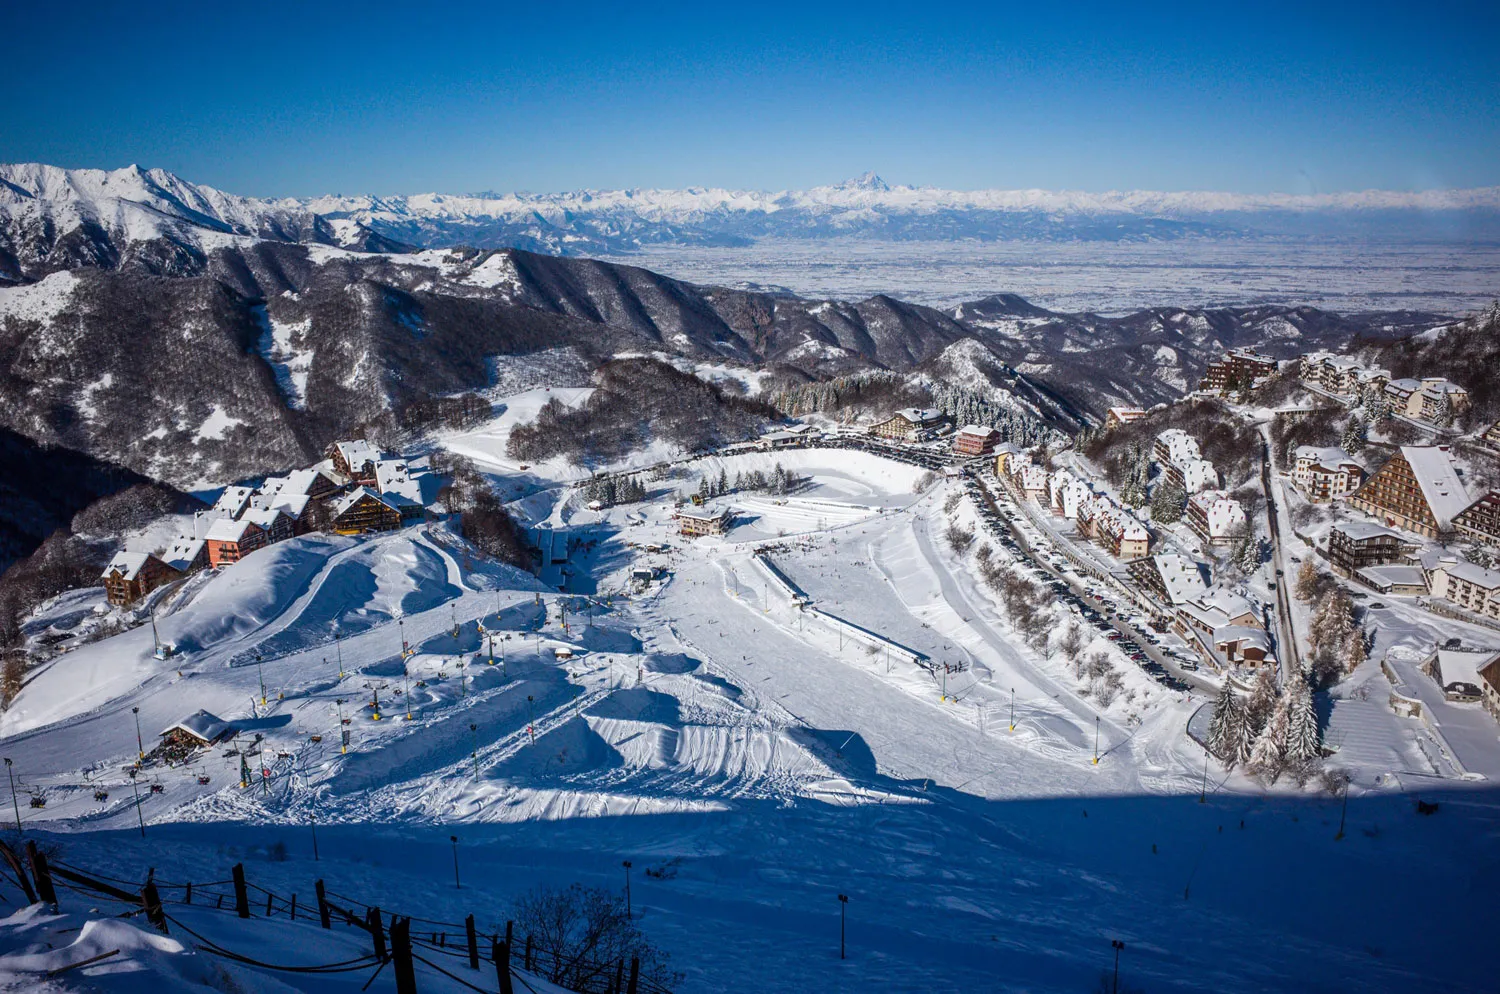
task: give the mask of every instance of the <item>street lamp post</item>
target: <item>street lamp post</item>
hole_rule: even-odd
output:
[[[1096,737],[1093,761],[1093,765],[1097,765],[1099,760],[1099,738],[1100,718],[1096,714]]]
[[[136,706],[131,709],[134,716],[138,745],[138,761],[144,759],[144,752],[142,736],[139,717],[139,707]]]
[[[339,670],[339,676],[342,681],[345,675],[342,661],[341,642],[341,630],[335,627],[334,631],[336,646],[336,651]]]
[[[533,715],[533,695],[527,695],[528,709],[528,733],[530,737],[531,744],[535,745],[534,713]]]
[[[1014,712],[1015,700],[1015,689],[1012,688],[1010,711],[1010,731],[1014,732],[1015,726]]]
[[[1335,841],[1344,839],[1346,818],[1349,784],[1346,780],[1344,784],[1343,796],[1341,808],[1341,814],[1339,830],[1335,837]]]
[[[472,756],[474,768],[474,777],[476,785],[479,781],[480,777],[478,758],[478,748],[477,727],[477,723],[470,723],[469,727],[473,738],[473,749]]]
[[[1204,750],[1204,768],[1201,788],[1200,791],[1200,803],[1206,803],[1206,786],[1208,770],[1209,753],[1205,743]]]
[[[12,797],[18,835],[23,833],[12,769],[12,760],[8,757],[4,757],[4,763],[7,771]]]
[[[1118,994],[1118,973],[1120,952],[1126,947],[1122,940],[1114,939],[1110,941],[1114,952],[1114,970],[1112,988],[1112,994]]]
[[[626,860],[621,863],[625,871],[625,886],[627,902],[627,918],[633,918],[631,891],[631,885],[630,870],[632,866],[632,861]]]
[[[841,909],[840,938],[840,956],[841,960],[846,959],[845,933],[846,915],[847,904],[849,899],[847,895],[840,893],[838,897]]]
[[[340,698],[335,700],[338,711],[341,754],[347,754],[347,732],[345,728],[342,712],[342,706],[344,699]]]
[[[316,832],[316,827],[315,814],[310,812],[309,815],[313,849],[314,861],[320,861]]]
[[[459,866],[457,848],[457,842],[458,840],[456,835],[451,835],[450,840],[452,847],[455,881],[455,889],[461,889],[459,874]]]
[[[260,688],[261,706],[267,705],[267,696],[263,677],[262,658],[261,654],[257,653],[255,657]]]
[[[145,838],[143,815],[141,809],[141,800],[138,793],[137,772],[133,767],[129,772],[129,776],[132,784],[135,806],[138,816],[139,827],[141,836]]]

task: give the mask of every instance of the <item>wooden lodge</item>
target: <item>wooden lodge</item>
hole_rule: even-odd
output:
[[[352,535],[375,531],[399,530],[403,523],[403,515],[398,500],[375,492],[364,487],[359,487],[341,499],[334,505],[332,527],[339,534]]]
[[[210,564],[215,568],[237,562],[246,555],[268,544],[268,537],[265,530],[251,521],[222,518],[211,523],[205,537]]]
[[[115,555],[101,576],[108,601],[116,605],[127,605],[133,603],[160,586],[182,575],[181,571],[150,553],[121,551]]]

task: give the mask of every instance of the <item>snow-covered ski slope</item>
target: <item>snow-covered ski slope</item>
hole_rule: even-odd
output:
[[[157,628],[180,654],[157,661],[147,626],[66,654],[36,676],[4,719],[0,753],[13,760],[26,832],[55,844],[67,862],[141,880],[150,865],[169,879],[221,880],[242,859],[254,881],[279,893],[310,893],[313,880],[389,910],[451,921],[473,912],[486,932],[504,921],[511,899],[541,881],[621,887],[627,858],[640,927],[670,951],[684,990],[1094,990],[1120,938],[1122,990],[1486,990],[1484,946],[1496,807],[1484,785],[1453,788],[1419,770],[1361,770],[1339,842],[1339,800],[1283,787],[1269,793],[1209,765],[1183,729],[1202,699],[1169,692],[1134,671],[1108,708],[1087,697],[1067,662],[1030,650],[943,536],[950,484],[915,494],[919,471],[865,453],[811,450],[688,462],[645,503],[587,512],[558,489],[524,504],[578,537],[569,594],[469,554],[441,523],[364,539],[307,536],[266,549],[162,602]],[[725,538],[688,541],[674,535],[667,493],[780,462],[809,480],[791,495],[727,495],[738,522]],[[143,838],[125,768],[137,755],[135,707],[147,749],[162,729],[202,707],[238,725],[237,756],[222,743],[177,766],[148,765],[141,774]],[[826,614],[955,669],[946,675],[869,648],[794,607],[753,558],[760,549]],[[58,990],[139,990],[185,970],[180,959],[135,949],[121,956],[141,973],[82,970],[53,982]],[[314,929],[273,939],[320,963],[345,958]],[[0,977],[31,990],[5,954],[28,941],[15,922],[0,933]],[[261,989],[321,990],[316,978],[241,970],[269,978]],[[848,894],[849,959],[838,959],[839,893]],[[1414,815],[1411,790],[1443,803],[1438,816]],[[458,836],[464,887],[453,888],[450,834]],[[238,949],[255,940],[254,922],[219,940]],[[629,580],[638,565],[661,571],[643,590]],[[323,858],[310,858],[314,818]]]

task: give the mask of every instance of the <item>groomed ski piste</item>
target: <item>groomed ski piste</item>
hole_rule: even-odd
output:
[[[541,882],[622,888],[627,859],[638,926],[669,953],[682,990],[1094,991],[1111,970],[1120,940],[1120,990],[1489,990],[1494,976],[1482,953],[1495,886],[1495,800],[1484,784],[1457,784],[1427,774],[1420,755],[1399,755],[1407,770],[1359,770],[1348,800],[1283,785],[1266,790],[1206,759],[1184,728],[1206,697],[1163,689],[1117,654],[1125,690],[1105,708],[1086,693],[1066,660],[1028,648],[944,530],[976,518],[960,486],[864,451],[815,449],[693,460],[643,502],[590,512],[566,482],[533,475],[515,509],[577,537],[568,592],[473,554],[444,521],[362,539],[309,535],[272,546],[158,598],[157,635],[177,653],[159,660],[149,625],[66,653],[38,672],[0,722],[25,832],[66,863],[125,880],[222,880],[241,861],[254,885],[310,903],[313,881],[393,912],[502,930],[513,899]],[[56,919],[0,879],[0,896],[15,914],[0,923],[0,990],[361,990],[371,972],[305,976],[214,957],[179,928],[164,937],[112,906],[67,891]],[[354,930],[281,917],[247,922],[198,906],[170,911],[213,942],[272,964],[329,963],[363,956],[369,942]],[[770,469],[778,462],[806,480],[790,495],[732,494],[717,500],[737,515],[728,535],[691,540],[677,536],[669,497],[703,475]],[[238,735],[175,766],[145,765],[134,786],[125,771],[162,731],[202,708],[235,725]],[[461,447],[504,485],[510,478],[500,429],[463,435]],[[419,967],[420,991],[467,989]],[[114,949],[109,960],[47,978],[45,972]],[[840,894],[847,895],[847,959],[840,959]],[[1442,803],[1436,816],[1414,815],[1414,797]],[[463,978],[494,990],[494,970]],[[393,990],[388,972],[368,989]]]

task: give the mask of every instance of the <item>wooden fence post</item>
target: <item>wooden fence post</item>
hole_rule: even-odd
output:
[[[524,959],[525,969],[529,972],[533,972],[533,937],[528,933],[526,940]]]
[[[192,884],[190,880],[186,885],[185,904],[192,905]]]
[[[26,872],[19,858],[11,847],[0,840],[0,855],[15,873],[16,881],[24,892],[28,905],[37,903],[37,897]]]
[[[412,950],[410,938],[410,920],[405,918],[393,918],[390,926],[392,959],[396,990],[396,994],[417,994]]]
[[[639,957],[632,956],[631,962],[627,992],[627,994],[638,994],[638,988],[640,968]]]
[[[465,923],[468,946],[468,952],[471,969],[479,970],[479,951],[474,917],[471,913],[465,918]]]
[[[142,903],[148,922],[164,934],[168,934],[167,924],[158,889],[153,880],[148,879],[141,890]]]
[[[297,908],[296,895],[294,892],[291,896],[290,905],[290,916],[293,922],[296,920],[296,912]]]
[[[318,879],[315,883],[315,889],[321,925],[325,929],[331,929],[331,920],[329,907],[326,901],[324,880]]]
[[[268,891],[267,896],[265,916],[269,918],[272,914],[274,895]]]
[[[238,917],[245,919],[250,917],[248,897],[244,868],[242,863],[237,863],[232,869],[233,884],[235,892],[235,906]]]
[[[617,994],[622,994],[623,990],[624,972],[624,959],[622,956],[617,963],[617,968],[612,989]]]
[[[492,955],[496,968],[500,994],[513,994],[513,990],[510,965],[510,951],[508,943],[495,942],[492,946]]]
[[[26,852],[35,878],[37,894],[42,901],[55,905],[59,902],[56,893],[48,867],[45,854],[38,849],[34,840],[28,840],[26,844]]]
[[[508,957],[514,946],[514,941],[513,930],[514,922],[511,920],[507,920],[505,934],[505,944]]]
[[[384,930],[382,923],[380,908],[372,906],[367,911],[366,924],[373,938],[375,956],[383,962],[388,959]]]

